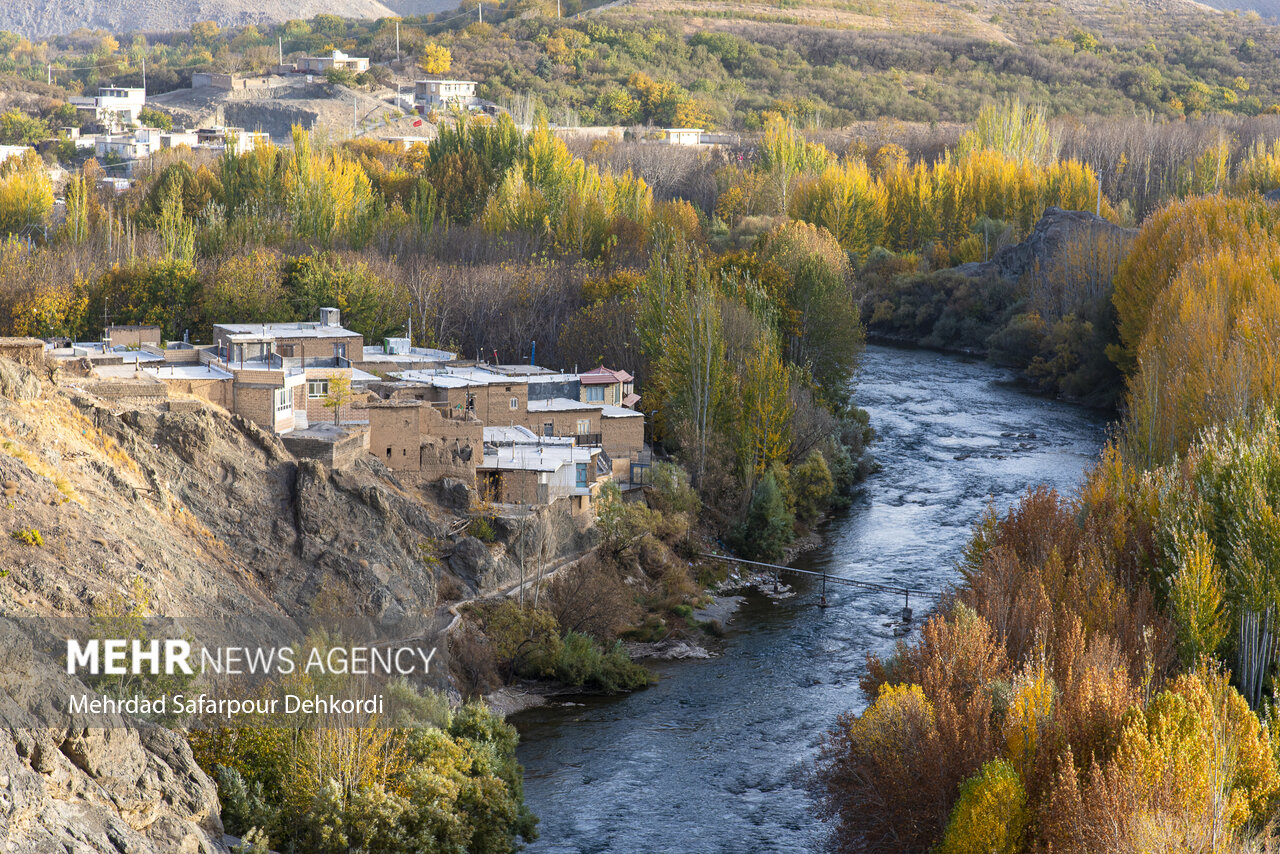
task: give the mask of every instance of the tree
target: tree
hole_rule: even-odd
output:
[[[335,375],[328,378],[328,393],[324,399],[323,406],[334,411],[334,425],[340,424],[340,415],[341,407],[349,403],[352,398],[351,381],[348,376]]]
[[[33,145],[49,136],[50,131],[45,122],[38,118],[29,115],[15,107],[0,115],[0,144],[11,145]]]
[[[158,128],[165,131],[171,131],[173,127],[173,118],[168,114],[152,108],[144,107],[139,113],[139,119],[143,127],[151,127]]]
[[[822,145],[806,141],[785,118],[775,114],[767,121],[760,149],[760,167],[773,176],[780,202],[779,208],[784,212],[788,210],[792,183],[798,175],[811,172],[819,172],[831,162],[831,155]]]
[[[53,188],[47,173],[37,158],[27,156],[20,158],[12,158],[0,166],[0,233],[18,233],[33,227],[43,230],[53,207]]]
[[[794,539],[794,514],[788,509],[774,472],[770,471],[765,474],[754,490],[746,519],[738,529],[737,536],[741,549],[748,558],[767,561],[776,560],[782,557],[785,549]]]
[[[825,458],[821,451],[814,449],[801,464],[792,468],[791,481],[796,501],[796,515],[802,522],[809,523],[813,522],[826,510],[834,491],[834,482]]]
[[[864,334],[858,311],[853,302],[846,254],[828,231],[805,223],[792,222],[780,227],[770,235],[761,254],[786,272],[789,280],[784,299],[784,315],[781,325],[789,361],[810,371],[823,397],[829,404],[842,405],[849,397],[849,382],[864,343]]]
[[[419,65],[426,73],[435,75],[449,73],[452,63],[452,55],[448,48],[429,41],[423,47],[418,60]]]

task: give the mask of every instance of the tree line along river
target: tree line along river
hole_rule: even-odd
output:
[[[527,802],[540,818],[540,838],[528,852],[788,852],[820,850],[826,830],[816,817],[803,780],[821,736],[839,714],[865,705],[858,686],[867,653],[891,652],[902,597],[836,585],[827,586],[828,609],[818,608],[818,580],[791,577],[796,596],[779,600],[751,592],[727,626],[722,657],[657,665],[658,684],[634,694],[551,705],[516,715]],[[801,556],[794,565],[857,579],[939,591],[957,579],[956,564],[976,522],[987,507],[1008,508],[1025,489],[1042,483],[1067,492],[1074,488],[1105,442],[1106,423],[1099,413],[1021,392],[1005,371],[985,363],[925,351],[868,346],[857,383],[856,402],[868,411],[878,438],[871,449],[881,468],[866,481],[851,510],[826,523],[824,546]],[[928,603],[912,601],[918,616]]]

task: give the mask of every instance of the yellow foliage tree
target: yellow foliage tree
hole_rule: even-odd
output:
[[[941,843],[936,850],[937,854],[1013,854],[1021,850],[1021,841],[1028,821],[1026,792],[1019,774],[1009,762],[998,759],[985,763],[979,774],[962,784],[959,797]]]
[[[429,74],[443,74],[450,71],[452,62],[452,56],[449,49],[435,43],[429,42],[424,45],[418,60],[420,67]]]
[[[43,230],[47,223],[54,201],[52,183],[38,158],[31,156],[20,158],[10,158],[0,169],[0,233],[19,233],[31,229]]]

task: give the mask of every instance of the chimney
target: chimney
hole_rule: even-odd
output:
[[[337,327],[341,325],[339,309],[330,307],[320,308],[320,326],[325,328],[330,327]]]

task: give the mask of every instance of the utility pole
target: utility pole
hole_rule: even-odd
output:
[[[478,20],[479,23],[483,23],[482,6],[483,4],[479,3],[477,4]]]
[[[47,81],[49,85],[52,85],[52,66],[50,62],[47,67],[48,80]]]
[[[284,66],[283,58],[282,35],[278,37],[279,64],[280,66]]]
[[[401,59],[400,44],[400,25],[398,19],[395,24],[396,38],[396,47],[397,63],[399,63]]]
[[[146,58],[144,53],[141,60],[142,72],[142,87],[144,91],[144,96],[145,98],[146,84]]]
[[[557,0],[557,19],[561,18],[561,0]]]

